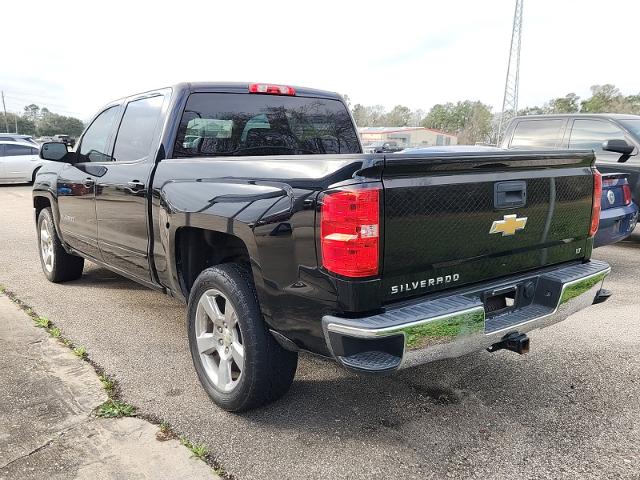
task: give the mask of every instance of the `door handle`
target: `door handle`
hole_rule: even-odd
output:
[[[132,189],[133,190],[140,190],[144,188],[145,187],[144,183],[143,183],[138,180],[132,180],[134,181],[130,181],[127,183],[128,187]]]
[[[494,207],[498,209],[518,208],[526,205],[527,194],[526,181],[506,181],[506,182],[497,182],[494,187]]]
[[[92,187],[95,185],[95,181],[90,177],[88,177],[83,180],[83,185],[88,188]]]

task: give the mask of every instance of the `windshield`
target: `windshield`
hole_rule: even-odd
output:
[[[632,119],[628,120],[620,120],[619,123],[623,125],[635,138],[636,140],[640,140],[640,119]]]
[[[298,154],[335,154],[360,153],[357,135],[349,114],[343,103],[337,100],[274,95],[207,93],[194,93],[189,98],[182,117],[174,149],[174,157],[279,155]]]

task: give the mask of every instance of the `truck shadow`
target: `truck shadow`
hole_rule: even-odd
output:
[[[69,285],[75,285],[87,288],[96,289],[129,290],[149,290],[148,288],[133,281],[125,277],[119,275],[103,267],[98,266],[89,262],[85,262],[85,267],[82,275],[79,279],[66,283]]]
[[[388,436],[389,430],[402,431],[409,429],[431,430],[442,424],[444,418],[458,417],[457,421],[475,432],[490,419],[486,417],[488,410],[509,411],[510,421],[526,423],[537,416],[537,410],[548,410],[550,402],[555,401],[561,411],[567,404],[567,396],[573,392],[570,377],[560,376],[545,365],[541,351],[540,362],[528,362],[507,352],[491,355],[485,352],[478,352],[461,358],[446,360],[398,372],[393,376],[378,377],[357,375],[346,372],[331,362],[305,356],[291,390],[283,399],[270,406],[242,415],[246,419],[271,428],[305,432],[330,432],[341,437],[381,436],[375,441],[394,442],[397,438]],[[332,378],[307,379],[306,370],[319,372],[323,376],[328,373]]]

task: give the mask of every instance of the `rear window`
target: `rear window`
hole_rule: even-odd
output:
[[[336,154],[359,153],[360,149],[356,133],[349,114],[343,103],[336,100],[287,96],[247,94],[195,93],[190,95],[182,117],[174,149],[174,157],[217,156],[246,156],[304,154]]]
[[[509,148],[519,148],[523,149],[534,148],[557,148],[561,141],[562,131],[564,124],[564,119],[552,119],[548,120],[531,120],[519,121],[516,126]]]

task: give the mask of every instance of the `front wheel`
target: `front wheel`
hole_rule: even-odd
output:
[[[292,384],[297,366],[298,353],[283,349],[268,331],[262,316],[251,276],[247,268],[239,264],[228,263],[206,269],[198,277],[190,294],[188,310],[188,332],[190,348],[195,368],[202,385],[214,402],[224,410],[237,412],[259,407],[280,398]]]
[[[42,268],[44,273],[48,280],[55,283],[73,280],[77,279],[82,275],[84,263],[84,259],[66,252],[57,234],[54,223],[51,209],[48,207],[41,210],[38,216],[37,226],[39,254]]]

